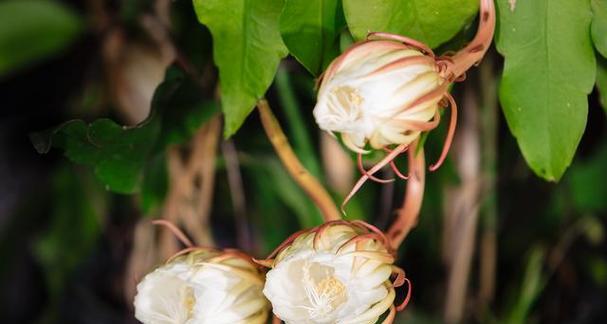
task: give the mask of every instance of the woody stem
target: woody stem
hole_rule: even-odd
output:
[[[416,141],[410,145],[408,153],[409,175],[403,206],[399,209],[398,214],[396,219],[387,232],[388,237],[394,250],[398,248],[410,231],[416,224],[422,204],[424,194],[425,180],[425,158],[423,148],[417,149],[418,141]]]
[[[445,76],[451,76],[455,79],[465,73],[468,69],[481,60],[490,46],[493,38],[496,20],[494,0],[480,0],[479,24],[477,33],[472,41],[464,48],[456,53],[452,58],[454,64],[450,64],[445,72]]]
[[[325,221],[331,221],[341,219],[340,213],[332,199],[326,190],[321,184],[302,164],[295,154],[278,122],[272,112],[266,100],[261,98],[257,104],[263,127],[269,139],[281,161],[288,172],[296,182],[306,193],[320,210]]]

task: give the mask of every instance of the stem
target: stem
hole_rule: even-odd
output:
[[[450,64],[445,73],[446,76],[450,76],[456,79],[467,71],[471,67],[480,61],[490,46],[492,41],[494,32],[496,19],[494,1],[492,0],[480,0],[479,20],[479,24],[477,33],[473,40],[464,48],[456,53],[452,58],[454,64]]]
[[[461,323],[464,316],[464,312],[468,299],[468,286],[473,257],[476,245],[476,232],[479,215],[479,201],[482,194],[480,164],[480,142],[479,113],[476,89],[471,83],[467,83],[464,90],[464,105],[467,109],[466,114],[463,114],[462,126],[457,134],[455,146],[456,152],[454,161],[461,183],[454,189],[451,203],[445,216],[450,220],[445,222],[453,226],[445,229],[449,232],[447,244],[449,260],[444,320],[445,323]]]
[[[287,124],[287,129],[291,129],[289,133],[292,137],[293,147],[295,151],[301,158],[302,163],[310,172],[314,177],[321,177],[321,169],[318,160],[317,155],[305,125],[301,120],[304,120],[291,83],[290,76],[284,66],[279,66],[275,79],[279,102],[283,108]]]
[[[228,180],[228,184],[234,212],[234,216],[236,221],[237,243],[240,248],[246,251],[250,251],[254,245],[250,235],[249,224],[246,214],[246,199],[244,189],[242,176],[240,170],[240,165],[236,148],[232,140],[227,140],[222,143],[221,148],[226,164],[226,169]]]
[[[291,176],[313,201],[320,210],[325,221],[340,220],[341,216],[335,204],[329,194],[316,178],[313,177],[304,167],[294,153],[284,133],[265,99],[261,99],[257,104],[263,126],[268,137],[281,161]]]
[[[407,187],[402,208],[398,210],[397,218],[387,232],[387,235],[390,240],[393,249],[396,250],[404,240],[410,231],[416,224],[422,204],[424,194],[425,180],[425,158],[423,148],[417,149],[418,141],[416,140],[410,147],[408,151],[409,177],[407,183]]]
[[[489,54],[479,69],[482,100],[482,105],[480,113],[481,149],[481,162],[482,172],[481,176],[484,195],[483,194],[481,213],[482,229],[480,249],[480,267],[479,300],[483,308],[487,309],[493,299],[495,292],[497,257],[497,201],[496,188],[497,134],[498,127],[497,122],[497,96],[495,76],[493,70],[493,57]]]

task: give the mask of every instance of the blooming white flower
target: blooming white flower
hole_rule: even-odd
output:
[[[440,115],[437,113],[440,101],[446,92],[448,84],[439,73],[439,67],[432,55],[428,55],[415,47],[391,40],[369,40],[355,45],[333,61],[322,78],[318,95],[318,100],[313,113],[320,128],[331,133],[335,132],[340,133],[344,144],[354,151],[360,153],[365,153],[364,147],[367,142],[376,150],[392,144],[409,144],[419,136],[420,132],[436,127]]]
[[[136,319],[146,324],[206,324],[231,324],[235,323],[248,324],[265,323],[268,315],[269,304],[262,294],[263,278],[262,274],[248,256],[232,250],[221,251],[199,248],[174,258],[144,277],[137,287],[137,294],[134,301]]]
[[[395,297],[394,285],[389,278],[397,270],[393,265],[394,258],[388,250],[385,236],[373,227],[363,222],[335,221],[297,234],[280,247],[276,258],[269,261],[272,268],[266,275],[266,282],[263,292],[272,304],[274,314],[287,323],[343,323],[375,323],[380,316],[390,309],[390,314],[394,312],[393,302]]]

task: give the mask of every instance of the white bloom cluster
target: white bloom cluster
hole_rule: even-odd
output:
[[[393,40],[370,40],[356,44],[333,61],[322,78],[318,94],[318,100],[313,113],[320,128],[331,133],[340,133],[344,144],[354,151],[360,153],[365,153],[364,147],[368,143],[377,150],[393,144],[408,144],[415,140],[421,132],[436,127],[439,117],[438,106],[446,91],[448,83],[441,77],[435,59],[416,48]]]
[[[363,222],[352,222],[338,221],[328,223],[298,234],[280,247],[276,258],[269,264],[272,268],[267,274],[263,292],[272,304],[274,314],[287,323],[320,323],[357,324],[374,323],[388,310],[394,311],[395,290],[390,278],[395,270],[393,256],[389,253],[385,236],[373,227]]]
[[[147,275],[137,286],[137,294],[134,302],[136,318],[144,324],[246,324],[266,323],[269,311],[269,305],[262,293],[263,275],[248,256],[232,250],[222,251],[201,248],[197,248],[171,260]]]

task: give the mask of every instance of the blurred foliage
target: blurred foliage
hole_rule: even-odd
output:
[[[322,220],[316,207],[285,171],[261,129],[254,107],[257,100],[266,95],[302,163],[326,185],[318,132],[311,113],[315,100],[315,79],[331,60],[370,30],[395,31],[429,43],[438,53],[459,48],[472,38],[478,1],[306,1],[218,0],[170,1],[168,40],[176,50],[176,64],[168,68],[164,82],[156,90],[148,120],[126,128],[108,97],[104,51],[107,34],[92,27],[87,17],[97,15],[82,1],[73,1],[73,8],[60,1],[7,0],[0,2],[0,88],[6,122],[0,123],[0,174],[9,189],[0,188],[0,212],[2,295],[0,322],[9,323],[46,319],[51,322],[132,323],[130,301],[124,301],[123,290],[128,253],[133,246],[133,224],[144,217],[157,217],[170,189],[166,150],[178,146],[185,155],[193,134],[221,109],[226,123],[224,131],[236,145],[245,203],[245,215],[255,244],[238,247],[263,257],[294,231],[319,224]],[[495,196],[497,243],[496,295],[487,308],[481,310],[475,294],[480,278],[475,255],[465,321],[483,323],[595,323],[606,322],[607,257],[603,238],[607,212],[607,122],[598,100],[607,110],[607,66],[600,56],[595,78],[595,54],[605,54],[605,1],[595,0],[585,3],[499,0],[498,49],[506,58],[503,78],[499,62],[490,77],[501,80],[501,102],[506,117],[493,130],[499,138],[494,186],[489,188]],[[450,160],[436,173],[428,173],[426,195],[419,223],[400,251],[400,263],[414,283],[413,302],[397,321],[409,323],[440,323],[445,292],[444,215],[448,204],[446,191],[461,182],[456,169]],[[399,180],[392,186],[367,183],[347,207],[348,219],[366,219],[384,229],[401,202],[405,184]],[[220,153],[215,164],[216,177],[210,223],[218,246],[234,246],[237,224],[226,158]],[[111,27],[123,29],[124,42],[153,37],[141,18],[160,15],[153,3],[140,0],[104,2]],[[439,155],[446,125],[442,124],[424,139],[429,162]],[[53,127],[32,137],[36,150],[50,154],[37,157],[25,142],[26,134]],[[541,176],[560,183],[547,183],[535,177],[527,165]],[[56,127],[58,119],[87,118],[69,121]],[[368,162],[378,161],[382,153],[367,157]],[[328,187],[338,203],[343,197]],[[587,96],[595,82],[599,92]],[[453,92],[457,97],[464,88],[456,86]],[[461,107],[464,115],[472,107]],[[53,95],[39,95],[44,89]],[[404,157],[396,162],[403,168]],[[61,149],[67,159],[57,156]]]
[[[0,78],[4,76],[39,60],[52,56],[66,48],[82,31],[82,20],[68,8],[54,1],[38,0],[10,0],[0,2]]]
[[[90,173],[83,172],[72,167],[60,166],[58,170],[54,172],[52,181],[53,207],[49,214],[51,222],[47,231],[36,243],[34,249],[36,256],[44,270],[49,294],[50,303],[47,315],[49,320],[59,315],[52,313],[57,311],[57,303],[60,299],[76,267],[80,265],[90,254],[103,230],[108,202],[108,194],[91,178]]]

